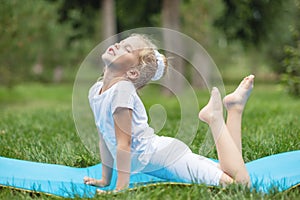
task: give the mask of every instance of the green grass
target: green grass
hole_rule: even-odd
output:
[[[98,156],[91,154],[87,151],[77,135],[72,116],[72,85],[49,85],[27,84],[17,86],[11,90],[0,88],[0,156],[34,161],[68,165],[68,166],[83,167],[96,164],[99,160]],[[246,162],[277,153],[300,149],[300,127],[299,122],[300,100],[288,96],[279,85],[256,85],[245,111],[243,123],[243,154]],[[299,188],[279,193],[274,192],[268,195],[259,194],[237,185],[233,185],[226,188],[213,188],[202,185],[192,185],[188,186],[178,185],[161,185],[137,188],[133,191],[128,191],[115,195],[110,194],[95,197],[95,199],[211,199],[297,199],[300,195]],[[157,89],[148,87],[141,94],[147,109],[154,103],[162,102],[168,114],[168,121],[160,134],[174,136],[180,117],[180,108],[175,98],[156,96]],[[6,188],[0,188],[0,199],[58,199],[58,198],[41,194],[37,194]],[[199,147],[203,146],[203,141],[206,135],[207,126],[201,122],[194,139],[190,146],[194,152],[199,152]],[[199,98],[199,106],[202,107],[208,101],[208,91],[200,91],[196,93]],[[215,148],[203,151],[203,155],[216,158]],[[227,86],[226,90],[231,91],[235,87]]]

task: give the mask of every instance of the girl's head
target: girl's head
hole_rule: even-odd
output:
[[[149,38],[144,35],[137,34],[133,34],[120,42],[110,46],[102,56],[102,58],[108,70],[106,71],[113,71],[115,75],[126,78],[132,81],[137,89],[142,87],[147,84],[151,80],[159,80],[166,71],[168,65],[166,57],[162,54],[158,53],[157,48]]]

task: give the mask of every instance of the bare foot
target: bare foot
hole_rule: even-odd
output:
[[[85,184],[89,185],[103,187],[108,185],[104,183],[102,179],[98,180],[93,178],[88,177],[84,177],[83,181],[84,181]]]
[[[219,90],[215,87],[212,90],[210,99],[207,105],[203,108],[201,110],[199,113],[199,119],[209,124],[218,119],[222,119],[223,117],[223,107]]]
[[[234,110],[239,111],[237,112],[242,112],[248,99],[252,90],[254,81],[254,75],[249,75],[242,80],[240,84],[234,92],[224,97],[223,101],[224,105],[227,110],[227,111]]]

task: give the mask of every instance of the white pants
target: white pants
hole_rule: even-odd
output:
[[[217,163],[207,158],[194,153],[190,150],[188,146],[179,140],[175,138],[166,137],[158,136],[155,140],[156,151],[153,154],[149,163],[143,170],[143,172],[160,178],[175,182],[196,183],[203,183],[209,185],[218,185],[223,172],[219,167]]]

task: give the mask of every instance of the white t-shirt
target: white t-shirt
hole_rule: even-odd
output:
[[[107,146],[114,159],[116,159],[116,140],[113,114],[118,107],[128,108],[132,110],[132,131],[131,154],[132,161],[131,166],[131,171],[133,172],[142,170],[147,165],[150,160],[152,155],[156,148],[153,142],[157,136],[154,134],[154,130],[148,125],[148,119],[145,108],[141,100],[137,94],[134,85],[128,81],[119,81],[110,88],[101,94],[98,94],[102,87],[103,82],[99,81],[92,86],[89,91],[89,102],[94,115],[95,123]]]
[[[145,108],[141,100],[137,94],[134,85],[128,81],[119,81],[106,91],[99,95],[103,82],[97,82],[90,88],[89,95],[89,100],[91,108],[94,114],[95,121],[97,128],[102,136],[113,158],[116,160],[116,141],[113,115],[118,107],[128,108],[132,110],[132,130],[131,153],[131,173],[143,171],[152,175],[171,180],[180,182],[185,181],[190,182],[205,183],[218,186],[220,178],[223,173],[213,161],[193,153],[186,144],[175,138],[160,136],[155,135],[153,129],[149,127],[148,120]]]

